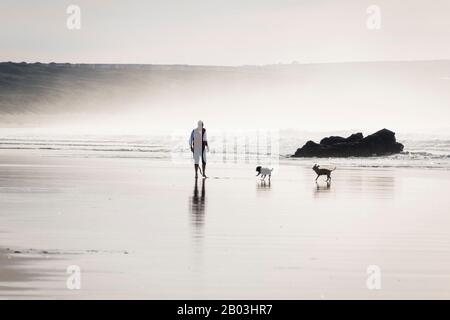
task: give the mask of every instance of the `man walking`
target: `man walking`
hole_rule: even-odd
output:
[[[193,153],[195,173],[195,178],[197,178],[199,169],[200,159],[202,160],[202,168],[201,173],[203,178],[207,178],[206,173],[206,151],[209,151],[209,148],[207,138],[206,130],[202,121],[199,119],[197,128],[192,130],[189,142],[191,150]]]

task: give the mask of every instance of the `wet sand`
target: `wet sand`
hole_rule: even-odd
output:
[[[450,298],[450,221],[449,208],[450,172],[446,170],[370,168],[337,168],[330,188],[322,181],[316,186],[314,171],[293,162],[285,163],[275,170],[271,184],[262,184],[255,176],[254,165],[214,164],[208,168],[210,179],[194,181],[192,166],[154,160],[62,157],[55,151],[3,150],[0,156],[0,299],[28,298],[97,299],[101,298],[178,299],[348,299]],[[81,267],[81,290],[70,290],[66,288],[67,268],[70,264]],[[366,285],[369,265],[378,265],[381,271],[381,290],[369,290]]]

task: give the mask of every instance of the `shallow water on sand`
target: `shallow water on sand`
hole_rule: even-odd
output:
[[[210,165],[208,169],[209,179],[195,181],[192,167],[158,160],[54,157],[51,151],[14,150],[0,155],[0,240],[0,267],[12,275],[0,277],[0,296],[4,298],[20,296],[50,298],[207,298],[299,299],[305,298],[450,298],[450,224],[448,190],[450,186],[449,172],[444,170],[385,168],[339,168],[333,174],[333,182],[329,186],[322,180],[316,186],[314,172],[303,166],[281,164],[275,171],[271,183],[258,181],[252,165]],[[66,268],[71,265],[78,265],[83,273],[81,290],[68,290]],[[370,264],[380,266],[382,280],[381,290],[368,290],[366,283]]]

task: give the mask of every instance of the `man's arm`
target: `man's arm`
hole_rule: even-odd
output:
[[[191,151],[192,153],[194,150],[194,145],[193,147],[194,139],[194,130],[192,130],[189,141],[189,143]]]
[[[208,151],[209,151],[209,148],[207,138],[207,136],[206,129],[203,135],[203,142]]]

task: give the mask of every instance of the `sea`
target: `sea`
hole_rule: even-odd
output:
[[[243,163],[276,166],[280,164],[306,166],[318,163],[343,167],[418,168],[441,169],[450,170],[450,139],[444,136],[423,136],[411,134],[397,135],[397,141],[405,145],[403,152],[394,155],[384,156],[337,158],[293,158],[292,154],[308,140],[319,141],[320,133],[310,133],[290,131],[280,131],[255,130],[251,131],[231,132],[217,131],[208,133],[209,149],[207,156],[209,163],[235,164]],[[0,129],[0,150],[34,150],[45,156],[72,157],[90,157],[155,159],[169,161],[176,163],[189,163],[193,161],[189,145],[189,132],[182,132],[178,131],[124,134],[110,133],[98,134],[41,132],[37,131]]]

